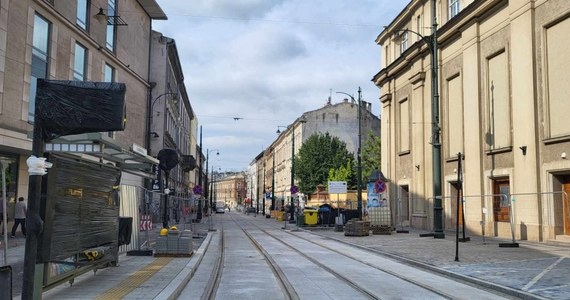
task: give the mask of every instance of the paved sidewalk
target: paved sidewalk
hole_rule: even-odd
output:
[[[509,243],[513,241],[503,239],[486,237],[484,242],[481,236],[469,236],[472,241],[459,243],[459,261],[455,261],[456,251],[455,232],[446,232],[445,239],[435,239],[431,237],[419,237],[420,233],[427,232],[409,229],[409,233],[398,233],[394,232],[390,235],[371,235],[362,237],[344,236],[344,232],[336,232],[332,229],[320,230],[310,230],[316,234],[336,239],[344,242],[378,251],[397,259],[450,276],[470,281],[521,298],[570,299],[570,245],[554,245],[524,241],[518,241],[520,248],[507,248],[499,247],[499,243]]]
[[[455,233],[447,232],[445,239],[435,239],[431,237],[418,237],[423,231],[410,230],[410,233],[398,233],[394,232],[390,235],[371,235],[363,237],[345,236],[343,232],[335,232],[333,228],[319,229],[305,227],[313,233],[381,252],[396,259],[421,267],[486,286],[512,295],[516,298],[531,299],[570,299],[570,245],[553,245],[523,241],[519,241],[520,248],[500,248],[497,244],[511,241],[487,237],[484,243],[482,237],[470,236],[471,242],[459,243],[459,261],[455,261]],[[195,272],[211,242],[212,234],[207,234],[210,228],[207,217],[201,223],[195,224],[194,232],[208,237],[196,240],[195,254],[188,258],[162,258],[120,255],[119,266],[86,273],[77,278],[72,286],[64,284],[43,293],[42,299],[176,299]],[[255,222],[269,222],[282,229],[283,223],[276,220],[243,215]],[[12,250],[22,246],[15,240]],[[295,226],[288,224],[289,230]]]
[[[96,272],[87,272],[75,278],[73,284],[64,283],[42,293],[42,299],[160,299],[175,299],[195,272],[210,242],[211,236],[208,232],[210,228],[208,217],[204,217],[201,223],[176,225],[180,230],[193,228],[193,237],[194,254],[190,257],[164,257],[142,256],[128,256],[124,253],[119,255],[118,266],[101,269]],[[9,243],[8,258],[9,263],[23,261],[25,239],[14,240]],[[14,290],[16,284],[21,285],[21,276],[13,272],[13,293],[14,299],[20,299],[22,294]],[[158,236],[160,228],[156,227],[150,234]]]

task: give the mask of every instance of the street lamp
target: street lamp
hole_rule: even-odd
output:
[[[438,62],[437,21],[435,0],[432,0],[432,15],[433,19],[432,32],[431,36],[424,36],[417,32],[407,29],[397,31],[400,32],[410,32],[420,37],[427,45],[431,53],[432,59],[432,122],[431,126],[432,132],[432,137],[431,142],[433,149],[432,153],[433,173],[434,219],[434,238],[442,239],[446,237],[443,231],[442,213],[441,184],[441,149],[439,119],[439,107]]]
[[[205,177],[207,182],[208,179],[208,169],[209,157],[209,153],[213,151],[216,151],[216,155],[219,155],[219,149],[215,149],[209,150],[207,148],[206,154],[207,152],[206,159],[206,169],[205,167],[206,175]],[[206,181],[205,188],[205,199],[208,199],[209,194],[208,191],[208,184]],[[212,199],[210,196],[210,207],[213,207]],[[213,173],[213,166],[212,168],[212,175]]]
[[[178,93],[168,92],[157,96],[152,102],[150,106],[150,109],[148,114],[147,135],[146,145],[148,148],[148,153],[150,156],[151,150],[151,144],[150,146],[151,140],[151,136],[156,137],[160,136],[156,132],[152,131],[151,130],[153,119],[154,110],[154,106],[157,101],[164,96],[171,95],[175,97],[178,97]],[[179,99],[175,98],[176,102]]]
[[[361,184],[362,180],[361,153],[361,106],[362,102],[361,95],[361,89],[359,86],[358,91],[358,104],[357,102],[358,110],[357,116],[358,120],[358,136],[357,159],[357,204],[358,216],[359,220],[362,220],[362,188]],[[346,95],[350,97],[353,102],[356,102],[353,96],[347,93],[343,92],[335,92],[337,93]]]
[[[274,150],[276,149],[273,149],[272,152],[273,152],[272,165],[272,178],[271,197],[271,205],[270,210],[275,210],[275,154]]]

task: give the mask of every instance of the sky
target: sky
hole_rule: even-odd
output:
[[[224,171],[245,171],[255,158],[276,139],[278,126],[288,126],[305,112],[323,108],[330,95],[333,104],[341,101],[347,96],[335,92],[349,93],[357,99],[357,89],[361,87],[363,100],[372,103],[372,110],[376,115],[380,115],[379,90],[370,80],[380,69],[381,48],[375,43],[376,36],[409,4],[408,0],[156,0],[168,17],[167,21],[153,20],[153,29],[175,40],[184,73],[184,81],[191,104],[201,128],[203,153],[210,149],[209,168]],[[198,128],[198,144],[200,132]]]

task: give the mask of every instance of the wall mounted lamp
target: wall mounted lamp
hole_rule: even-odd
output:
[[[119,26],[126,26],[128,25],[121,17],[117,15],[109,16],[104,12],[103,8],[99,8],[99,12],[93,17],[101,24],[103,24]]]

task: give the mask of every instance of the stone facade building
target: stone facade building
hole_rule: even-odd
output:
[[[345,98],[342,102],[334,104],[329,100],[324,107],[304,113],[290,125],[279,127],[279,133],[276,139],[266,150],[263,158],[259,158],[265,165],[265,182],[266,192],[275,191],[276,209],[291,202],[291,179],[292,157],[297,154],[304,141],[315,133],[328,133],[346,143],[347,150],[356,156],[358,145],[358,104]],[[362,101],[361,116],[361,143],[364,144],[367,140],[370,132],[377,137],[380,133],[380,119],[372,113],[370,103]],[[299,201],[304,202],[306,195],[299,193]],[[258,197],[263,197],[263,192],[261,188]],[[368,175],[363,174],[363,178]],[[264,174],[257,173],[261,176]]]
[[[381,91],[382,123],[382,172],[390,179],[389,194],[393,205],[401,201],[400,221],[413,227],[432,230],[434,225],[434,167],[432,134],[435,127],[441,148],[441,173],[443,230],[455,228],[457,205],[464,214],[467,229],[474,233],[515,239],[570,241],[570,215],[567,195],[570,191],[570,161],[566,158],[570,148],[570,128],[565,119],[570,113],[568,102],[570,87],[566,80],[570,65],[566,52],[570,45],[570,2],[563,0],[476,1],[462,0],[412,0],[402,11],[378,36],[376,42],[381,48],[381,71],[372,78]],[[439,109],[433,111],[434,89],[430,86],[433,81],[432,49],[437,49],[437,87],[440,92]],[[462,154],[462,186],[458,176],[458,153]],[[435,45],[432,33],[433,23],[439,23]],[[439,115],[439,120],[432,121],[433,115]],[[431,5],[435,5],[435,22]]]
[[[219,201],[224,201],[227,207],[231,209],[235,209],[240,206],[244,205],[244,201],[246,197],[250,197],[246,194],[248,193],[246,178],[246,173],[236,173],[234,174],[228,173],[221,175],[221,178],[217,179],[213,182],[214,186],[214,202]]]
[[[160,44],[160,34],[152,31],[153,20],[167,20],[166,15],[155,0],[93,0],[89,1],[45,0],[19,0],[15,1],[0,1],[0,47],[0,138],[0,159],[6,163],[8,177],[7,184],[8,206],[14,203],[17,197],[22,196],[27,199],[29,178],[25,161],[31,155],[32,144],[31,133],[33,129],[37,79],[107,82],[119,82],[125,84],[126,123],[124,131],[94,133],[64,136],[46,144],[46,151],[60,151],[71,152],[79,156],[119,166],[122,171],[121,182],[123,199],[130,199],[132,203],[144,198],[140,193],[150,185],[146,184],[153,175],[151,169],[158,162],[153,157],[161,147],[174,147],[183,155],[196,155],[196,133],[197,123],[183,85],[183,77],[174,42]],[[181,164],[174,172],[171,186],[179,191],[188,192],[198,175],[185,172]],[[157,97],[167,91],[177,93],[177,105],[165,106],[165,97]],[[163,46],[167,57],[155,55],[159,45]],[[153,117],[163,126],[150,128],[150,121]],[[166,64],[171,76],[165,78],[157,73],[166,71]],[[138,212],[135,204],[128,208],[134,214]],[[160,69],[154,64],[155,58]],[[162,101],[153,102],[157,98]]]

